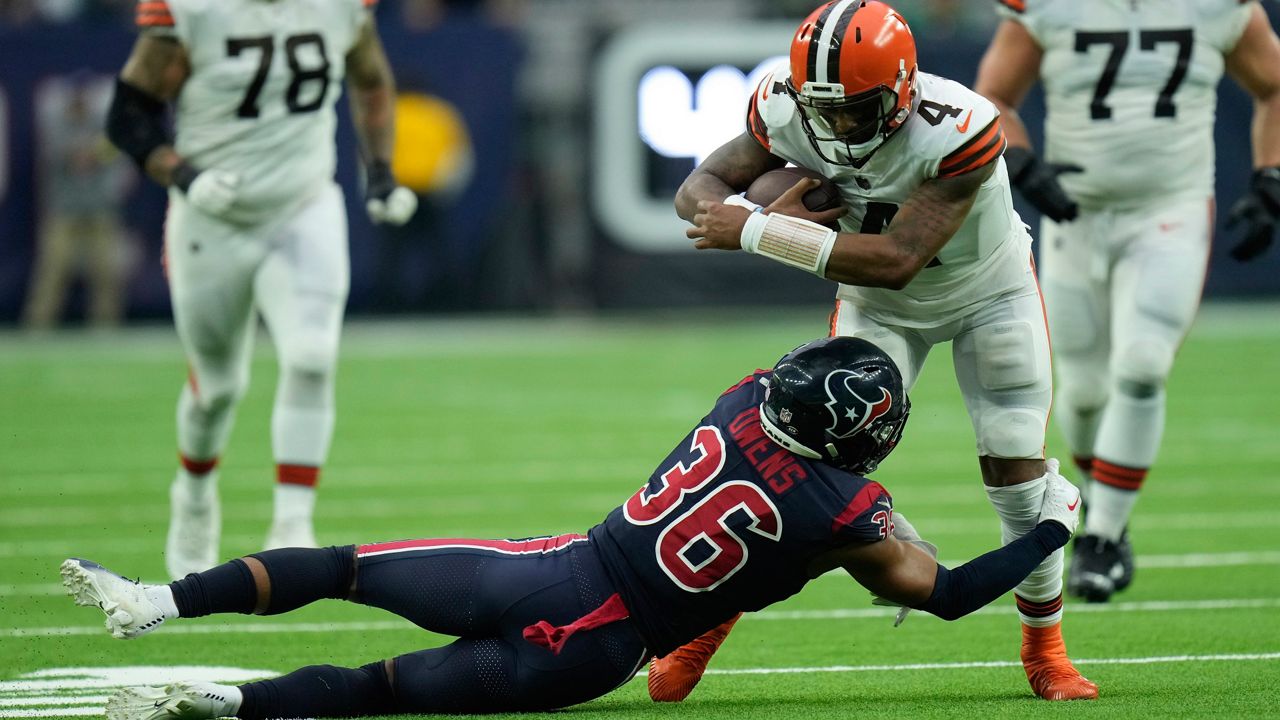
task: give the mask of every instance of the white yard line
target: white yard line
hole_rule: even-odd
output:
[[[162,632],[167,635],[317,633],[340,632],[406,631],[417,629],[411,623],[401,620],[318,623],[237,622],[166,626]],[[1100,604],[1071,604],[1067,613],[1126,613],[1264,609],[1280,607],[1280,598],[1240,598],[1178,601],[1147,601]],[[747,614],[744,618],[750,621],[801,621],[876,618],[893,616],[897,610],[893,608],[868,607],[815,610],[768,610]],[[0,629],[0,637],[50,637],[106,634],[101,625],[88,626],[62,626]],[[1017,613],[1015,605],[999,605],[981,609],[976,614],[1011,615]],[[932,617],[924,613],[916,613],[922,617]]]

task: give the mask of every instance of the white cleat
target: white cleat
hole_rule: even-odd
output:
[[[167,619],[162,609],[147,596],[146,587],[138,582],[129,580],[91,561],[75,558],[64,560],[60,568],[63,585],[77,605],[99,607],[106,615],[105,626],[115,638],[132,639],[153,631]]]
[[[294,547],[309,548],[318,547],[311,518],[296,518],[291,520],[274,522],[269,532],[263,550],[269,550]]]
[[[198,573],[218,565],[218,551],[221,521],[215,474],[202,478],[193,478],[180,471],[170,490],[171,512],[165,554],[166,569],[171,579],[178,580],[191,573]]]
[[[237,688],[202,682],[179,682],[162,687],[135,686],[122,688],[108,699],[105,710],[107,720],[211,720],[215,718],[230,717],[239,709],[240,699]]]

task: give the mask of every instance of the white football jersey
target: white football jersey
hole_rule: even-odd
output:
[[[830,178],[838,186],[849,213],[840,220],[842,231],[879,234],[886,228],[901,205],[921,185],[930,179],[957,176],[996,162],[996,170],[983,185],[965,222],[939,253],[902,291],[840,284],[837,295],[858,305],[864,313],[883,323],[911,327],[934,327],[954,320],[992,298],[1022,287],[1028,269],[1031,238],[1012,205],[1008,176],[1001,157],[1006,143],[994,105],[968,88],[941,77],[920,72],[918,92],[909,119],[859,168],[826,162],[814,149],[803,129],[800,111],[783,86],[790,72],[784,64],[763,79],[749,103],[747,129],[772,154]],[[837,157],[834,142],[822,148],[827,157]]]
[[[1216,89],[1224,69],[1224,55],[1232,50],[1247,24],[1254,2],[1228,0],[999,0],[999,13],[1022,24],[1044,51],[1040,73],[1045,91],[1047,109],[1045,157],[1050,161],[1080,165],[1085,171],[1060,175],[1064,188],[1085,207],[1136,207],[1149,201],[1210,196],[1213,192]]]
[[[136,22],[142,30],[172,35],[184,46],[190,60],[190,73],[176,102],[176,151],[198,169],[215,168],[240,174],[239,198],[226,218],[236,223],[257,224],[296,207],[332,180],[335,169],[335,102],[342,93],[346,55],[357,39],[373,0],[140,0]]]

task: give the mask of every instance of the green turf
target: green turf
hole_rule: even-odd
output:
[[[1116,598],[1125,610],[1069,605],[1066,632],[1072,655],[1086,660],[1252,654],[1268,658],[1080,665],[1103,688],[1101,701],[1061,706],[1034,700],[1018,667],[868,670],[864,666],[1017,661],[1018,627],[1007,597],[992,611],[949,624],[917,613],[896,630],[885,615],[866,616],[868,593],[833,575],[772,611],[859,611],[836,619],[768,613],[744,619],[715,660],[715,670],[811,668],[805,672],[713,675],[681,706],[652,706],[639,679],[601,700],[561,713],[574,717],[796,718],[801,717],[1280,717],[1280,413],[1280,306],[1209,308],[1184,347],[1170,384],[1169,421],[1162,453],[1132,525],[1142,567],[1135,586]],[[339,422],[318,508],[321,541],[339,543],[439,535],[511,537],[585,529],[631,493],[727,385],[826,328],[824,311],[817,309],[758,322],[750,315],[616,317],[602,320],[463,320],[348,327],[339,379]],[[0,719],[33,710],[9,682],[34,671],[75,666],[214,665],[282,671],[317,662],[357,664],[441,642],[376,610],[328,602],[282,618],[214,618],[191,622],[218,632],[158,635],[127,643],[107,637],[96,614],[56,594],[56,565],[66,555],[84,555],[148,580],[163,577],[161,550],[167,517],[166,488],[174,467],[173,403],[186,370],[171,330],[162,328],[119,335],[0,336]],[[948,560],[962,561],[995,545],[999,527],[980,487],[969,425],[943,348],[932,357],[916,390],[905,442],[875,476]],[[268,342],[261,342],[253,382],[222,466],[225,556],[258,550],[268,521],[272,474],[268,426],[275,372]],[[245,632],[295,622],[340,624],[331,632]],[[1051,427],[1049,452],[1066,457],[1059,437]],[[1188,603],[1223,600],[1222,607],[1204,610]]]

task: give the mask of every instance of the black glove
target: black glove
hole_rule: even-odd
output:
[[[1261,255],[1272,243],[1275,226],[1280,222],[1280,167],[1270,167],[1257,170],[1253,174],[1249,190],[1231,209],[1226,226],[1230,228],[1242,223],[1246,224],[1245,237],[1230,250],[1231,257],[1240,262],[1247,262]]]
[[[1025,199],[1046,216],[1057,222],[1074,220],[1078,214],[1078,204],[1065,193],[1056,176],[1063,173],[1084,171],[1081,166],[1068,164],[1044,163],[1028,148],[1010,147],[1003,154],[1011,181],[1019,190]]]

